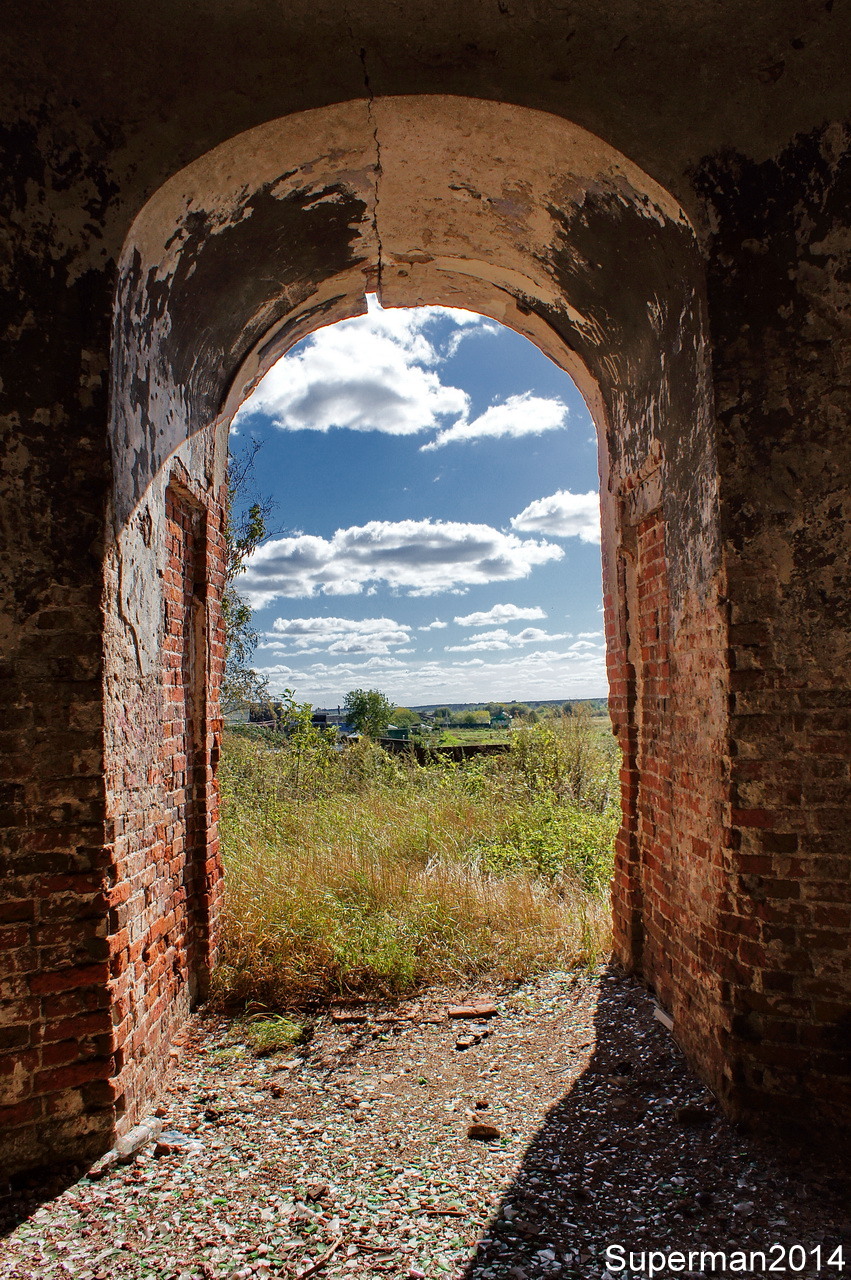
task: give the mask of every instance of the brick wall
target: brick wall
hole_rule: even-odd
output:
[[[54,581],[43,586],[38,606],[19,627],[19,653],[0,662],[0,697],[5,704],[0,733],[0,843],[4,881],[0,921],[0,1170],[49,1161],[70,1151],[83,1156],[101,1149],[112,1125],[112,1028],[109,1008],[105,878],[108,859],[104,851],[103,728],[98,593]]]
[[[55,586],[34,621],[30,656],[0,674],[15,713],[4,721],[0,821],[8,877],[0,910],[0,943],[4,959],[0,998],[0,1170],[19,1170],[57,1160],[94,1158],[139,1116],[160,1084],[172,1039],[193,1001],[204,994],[214,953],[222,885],[217,833],[218,801],[215,777],[220,729],[216,700],[224,659],[219,601],[223,582],[222,503],[175,483],[165,492],[160,673],[151,681],[113,659],[106,677],[106,715],[99,653],[105,637],[93,633],[95,688],[83,678],[84,658],[72,625],[80,618],[80,601]],[[69,678],[53,683],[50,700],[41,694],[46,660]]]
[[[724,151],[695,161],[678,194],[705,201],[699,248],[685,219],[627,214],[622,177],[607,191],[590,172],[579,203],[550,207],[558,188],[542,170],[527,194],[528,236],[497,201],[448,198],[431,147],[405,150],[415,116],[438,108],[439,96],[411,104],[412,117],[383,125],[382,221],[405,252],[451,208],[448,240],[490,266],[471,293],[472,273],[416,276],[422,254],[407,255],[399,301],[490,302],[502,317],[511,289],[493,284],[496,264],[518,288],[517,316],[539,317],[544,348],[557,356],[560,339],[600,389],[618,517],[607,524],[606,606],[613,717],[624,752],[623,816],[615,891],[615,932],[620,958],[643,973],[673,1013],[679,1041],[733,1111],[814,1115],[851,1124],[851,876],[847,832],[851,803],[851,624],[849,444],[851,145],[841,123],[798,135],[766,161]],[[237,385],[228,381],[285,317],[304,331],[360,302],[366,267],[377,268],[371,159],[322,178],[342,198],[316,199],[318,186],[275,191],[253,166],[281,154],[274,135],[206,168],[189,208],[183,176],[167,197],[161,188],[144,235],[128,240],[127,219],[193,152],[183,139],[169,160],[137,116],[143,163],[134,166],[122,129],[94,128],[64,92],[60,114],[46,110],[3,139],[14,254],[4,284],[9,327],[1,338],[2,528],[0,643],[0,815],[7,882],[1,917],[4,969],[0,993],[0,1156],[4,1168],[96,1153],[137,1116],[158,1084],[171,1036],[204,986],[214,949],[222,879],[216,837],[217,683],[221,674],[222,500],[213,491],[224,447],[210,426]],[[458,163],[474,138],[506,140],[499,121],[458,131]],[[225,114],[212,131],[218,141],[247,124]],[[491,181],[491,142],[476,157],[474,174]],[[515,167],[522,173],[532,129],[523,129]],[[558,219],[543,243],[543,207]],[[405,192],[425,193],[423,207],[409,208]],[[446,116],[435,116],[433,137],[445,139]],[[308,125],[289,121],[291,143]]]
[[[851,790],[851,563],[849,552],[851,441],[847,428],[851,362],[851,277],[848,246],[848,211],[851,206],[851,152],[847,128],[828,126],[798,136],[774,157],[758,163],[725,153],[709,160],[696,178],[714,230],[707,254],[716,398],[720,509],[729,615],[729,786],[724,823],[725,890],[718,923],[723,977],[721,1000],[729,1022],[722,1035],[722,1053],[732,1066],[736,1110],[805,1119],[811,1132],[828,1133],[851,1125],[851,858],[848,836]]]
[[[685,1052],[726,1102],[731,1092],[730,1068],[721,1045],[728,1024],[721,997],[728,941],[719,930],[725,882],[723,825],[729,766],[725,734],[726,678],[726,615],[711,583],[701,597],[690,595],[677,610],[671,606],[665,513],[657,474],[642,478],[621,501],[620,543],[604,555],[606,621],[611,715],[624,758],[621,779],[623,822],[618,836],[613,901],[615,953],[624,966],[642,975],[674,1018],[677,1037]]]
[[[215,945],[222,884],[217,832],[218,798],[215,777],[220,729],[217,719],[217,694],[223,663],[219,599],[222,583],[222,505],[201,502],[185,484],[171,483],[165,493],[164,546],[162,550],[162,636],[160,677],[150,685],[141,684],[124,717],[126,731],[115,744],[116,753],[125,757],[111,779],[109,801],[117,823],[114,849],[116,889],[110,916],[111,977],[117,1057],[116,1102],[121,1128],[135,1122],[159,1082],[174,1031],[182,1024],[191,1005],[206,994]],[[153,722],[154,732],[139,734],[133,729]]]
[[[114,276],[108,264],[87,273],[59,271],[47,232],[36,235],[12,196],[12,175],[22,171],[21,140],[4,135],[1,169],[8,234],[0,337],[0,857],[0,1172],[73,1154],[80,1157],[102,1150],[112,1130],[112,1029],[107,985],[105,807],[103,771],[103,625],[100,562],[109,460],[103,425],[106,415],[106,362]],[[73,179],[54,155],[26,191],[36,205]],[[28,317],[41,316],[24,339]]]

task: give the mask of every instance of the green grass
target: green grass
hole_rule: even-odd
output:
[[[442,731],[438,742],[442,745],[465,744],[509,744],[511,735],[509,731],[504,729],[451,727]]]
[[[243,1030],[245,1039],[257,1056],[265,1056],[284,1051],[304,1041],[306,1037],[305,1025],[281,1015],[255,1017],[247,1022]]]
[[[486,974],[503,981],[520,980],[548,968],[595,963],[610,949],[608,891],[618,814],[613,798],[617,763],[615,744],[586,719],[574,718],[511,732],[512,751],[459,764],[438,760],[423,767],[404,756],[392,756],[365,740],[340,752],[304,724],[292,739],[258,740],[226,733],[221,769],[223,846],[227,895],[220,963],[213,980],[217,999],[258,1009],[302,1010],[346,993],[397,995],[428,983],[461,981]]]

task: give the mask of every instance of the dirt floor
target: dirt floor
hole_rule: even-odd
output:
[[[203,1014],[194,1021],[163,1097],[164,1134],[129,1160],[89,1175],[37,1181],[0,1201],[0,1277],[123,1280],[320,1276],[463,1277],[467,1280],[695,1275],[851,1276],[851,1218],[846,1177],[834,1162],[750,1137],[724,1122],[713,1099],[690,1074],[668,1031],[654,1018],[652,1001],[634,981],[603,971],[592,974],[557,974],[509,993],[447,991],[395,1010],[348,1006],[319,1021],[308,1045],[261,1059],[246,1049],[239,1024]],[[449,1019],[446,1006],[470,995],[495,997],[498,1013],[487,1019]]]

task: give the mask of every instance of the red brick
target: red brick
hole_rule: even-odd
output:
[[[30,981],[30,988],[34,994],[51,994],[95,985],[104,986],[108,977],[107,965],[96,964],[82,967],[43,973],[33,976]]]

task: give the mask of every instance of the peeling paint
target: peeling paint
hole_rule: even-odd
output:
[[[599,426],[611,707],[626,759],[615,893],[618,951],[672,1007],[683,1048],[732,1113],[851,1122],[848,819],[849,652],[848,429],[851,358],[848,13],[817,5],[802,36],[796,6],[662,3],[637,11],[585,1],[492,18],[479,6],[414,10],[387,3],[336,10],[259,2],[247,23],[242,4],[203,13],[184,4],[154,5],[127,7],[112,25],[94,7],[57,29],[55,12],[8,11],[5,34],[14,59],[0,83],[0,186],[3,202],[0,316],[0,700],[4,752],[0,802],[13,905],[28,940],[7,987],[16,1069],[0,1149],[7,1167],[95,1154],[146,1104],[213,949],[220,874],[215,837],[217,599],[227,425],[240,400],[277,356],[320,324],[360,312],[376,284],[386,306],[428,302],[471,307],[521,331],[576,378]],[[41,1046],[70,1033],[44,1013],[47,999],[92,1022],[103,1052],[44,1080]],[[177,926],[163,924],[170,867],[188,842],[193,958],[182,958]],[[177,668],[192,768],[162,759],[166,677]],[[148,998],[165,970],[174,977],[171,999]],[[131,907],[131,864],[147,883]],[[51,900],[37,891],[46,876],[59,887]]]

